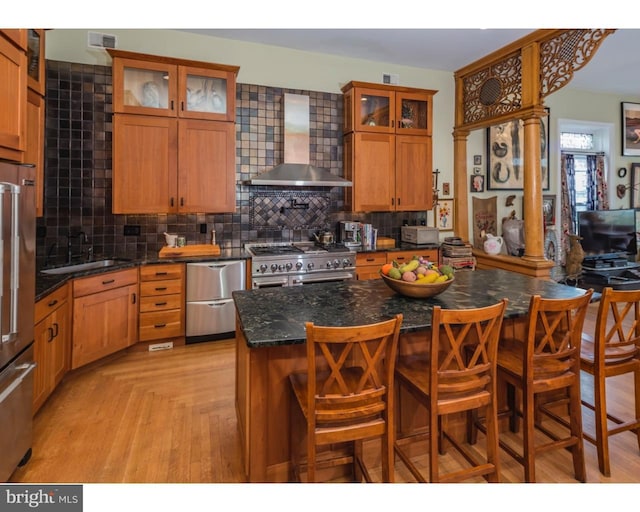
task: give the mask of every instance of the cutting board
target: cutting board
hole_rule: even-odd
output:
[[[387,237],[378,237],[376,241],[376,248],[394,248],[395,246],[395,239]]]
[[[159,252],[159,258],[191,257],[200,256],[216,256],[222,254],[219,245],[207,244],[195,244],[193,245],[188,245],[181,247],[172,247],[164,246]]]

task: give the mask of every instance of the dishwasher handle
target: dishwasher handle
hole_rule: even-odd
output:
[[[27,364],[17,365],[15,370],[22,370],[22,372],[19,376],[15,378],[11,384],[0,393],[0,405],[10,395],[36,367],[36,363],[29,363]]]

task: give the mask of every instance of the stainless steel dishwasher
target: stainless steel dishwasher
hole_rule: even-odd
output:
[[[186,344],[234,337],[235,332],[235,308],[231,294],[234,290],[245,290],[245,262],[241,260],[227,261],[187,263],[186,301]]]

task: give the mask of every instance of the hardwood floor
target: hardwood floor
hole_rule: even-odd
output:
[[[234,339],[183,346],[156,352],[130,351],[69,374],[35,417],[33,455],[28,464],[14,473],[10,481],[24,483],[233,483],[245,481],[240,459],[240,440],[237,431],[234,397]],[[640,453],[635,435],[627,432],[611,438],[611,478],[605,478],[598,471],[595,446],[585,441],[587,482],[640,482]],[[570,454],[565,451],[553,451],[538,457],[537,474],[538,482],[574,482]],[[625,376],[611,379],[608,394],[613,411],[632,410],[632,380]],[[523,482],[523,469],[501,450],[501,475],[504,482]],[[397,459],[396,480],[402,482],[413,481],[405,467]],[[593,431],[592,413],[583,408],[584,430]],[[590,396],[592,389],[591,378],[583,374],[583,393]],[[593,304],[585,329],[591,328],[597,305]],[[456,465],[456,461],[452,454],[443,459],[444,465]]]

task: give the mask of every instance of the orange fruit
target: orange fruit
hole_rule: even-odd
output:
[[[393,266],[392,263],[387,263],[382,266],[381,270],[384,275],[388,275],[390,270]]]

